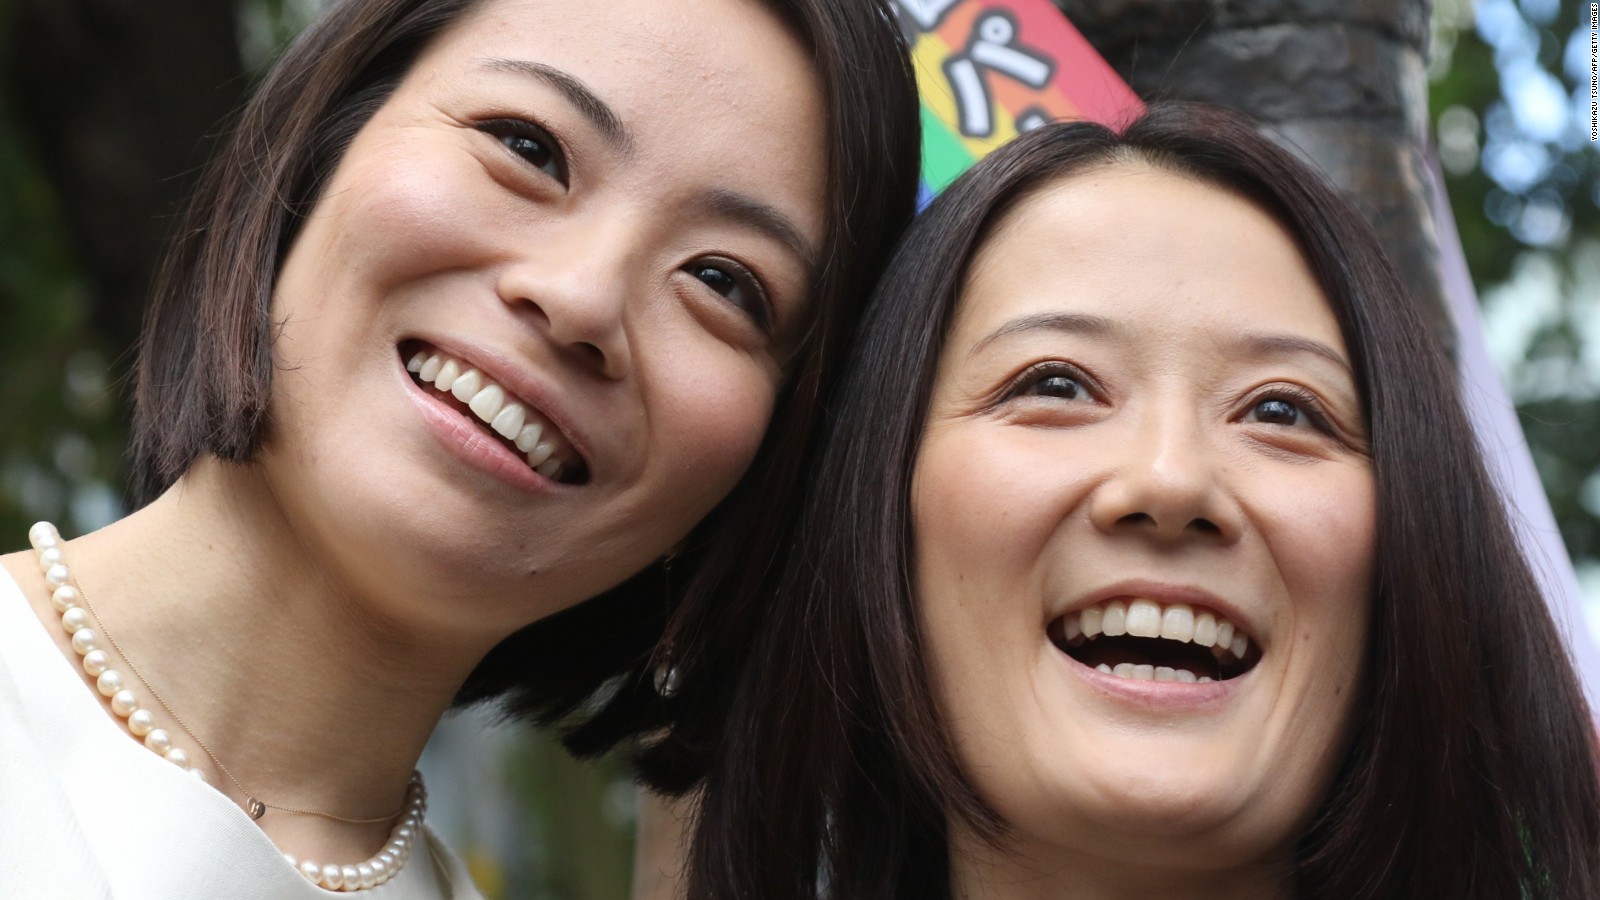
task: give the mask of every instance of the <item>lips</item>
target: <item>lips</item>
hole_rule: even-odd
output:
[[[490,438],[503,446],[541,476],[560,483],[578,485],[589,481],[589,466],[572,439],[537,406],[513,392],[467,360],[419,341],[406,341],[399,347],[407,369],[416,384],[440,402],[452,408]]]

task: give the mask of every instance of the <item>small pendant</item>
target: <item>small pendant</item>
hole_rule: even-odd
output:
[[[266,808],[262,802],[250,796],[246,805],[247,811],[253,820],[259,820],[265,814]]]

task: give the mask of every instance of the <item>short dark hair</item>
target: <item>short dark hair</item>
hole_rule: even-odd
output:
[[[1488,475],[1458,395],[1455,372],[1358,212],[1319,176],[1235,114],[1196,105],[1158,104],[1120,132],[1089,123],[1053,124],[1018,138],[959,179],[910,229],[878,287],[830,410],[834,428],[815,468],[789,560],[746,632],[721,634],[725,690],[706,692],[696,719],[721,723],[686,738],[706,759],[687,890],[693,898],[938,898],[950,896],[947,838],[951,821],[999,843],[1006,827],[962,775],[932,692],[927,658],[920,642],[912,572],[911,481],[939,356],[974,255],[1006,212],[1048,185],[1092,168],[1129,162],[1157,167],[1247,197],[1275,218],[1294,238],[1332,308],[1352,357],[1368,424],[1377,495],[1372,617],[1349,751],[1295,851],[1297,897],[1593,898],[1600,895],[1600,794],[1593,724],[1566,652]]]
[[[827,166],[822,260],[803,336],[789,358],[769,432],[750,470],[724,502],[693,531],[673,567],[673,585],[657,564],[603,595],[522,630],[494,649],[463,685],[458,703],[503,697],[509,713],[570,725],[569,744],[577,752],[596,753],[661,721],[660,704],[647,701],[651,654],[673,597],[714,593],[774,552],[772,516],[787,516],[823,394],[871,284],[914,211],[920,148],[918,106],[908,52],[887,0],[761,0],[805,46],[819,76],[825,108]],[[248,103],[182,215],[147,309],[135,377],[130,486],[136,504],[148,503],[174,483],[203,454],[239,464],[253,461],[270,426],[267,413],[273,378],[270,303],[277,274],[294,238],[355,135],[392,93],[428,42],[482,0],[343,0],[295,39]],[[620,685],[605,704],[586,706],[608,681]]]

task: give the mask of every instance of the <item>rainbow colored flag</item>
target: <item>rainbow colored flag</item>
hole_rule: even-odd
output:
[[[1049,0],[894,0],[911,43],[919,87],[924,145],[920,204],[924,204],[979,159],[1018,134],[1050,121],[1086,119],[1113,126],[1143,112],[1143,103]]]

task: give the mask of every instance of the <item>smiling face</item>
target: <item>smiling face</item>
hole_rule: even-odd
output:
[[[262,468],[297,529],[335,554],[341,575],[372,596],[413,598],[455,625],[503,633],[612,587],[671,548],[733,487],[755,455],[772,410],[784,352],[804,321],[823,221],[826,157],[821,94],[804,49],[763,6],[743,0],[487,0],[433,42],[352,143],[290,251],[273,298],[275,382]]]
[[[1016,853],[1036,873],[1073,860],[1080,875],[1097,860],[1131,877],[1164,869],[1195,872],[1245,866],[1285,855],[1325,787],[1344,744],[1367,625],[1375,501],[1360,401],[1337,322],[1290,236],[1259,207],[1219,188],[1137,163],[1091,170],[1046,187],[1008,214],[975,258],[941,359],[912,488],[919,615],[938,700],[966,778],[1008,824]]]

